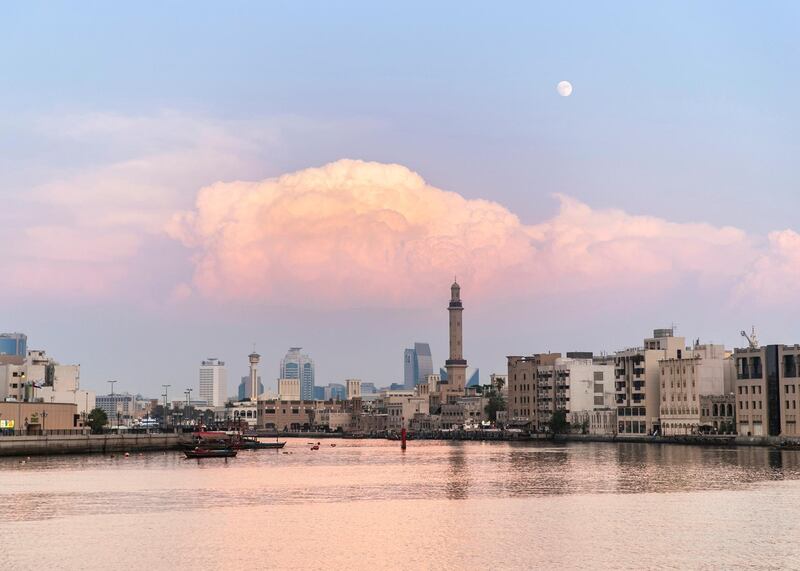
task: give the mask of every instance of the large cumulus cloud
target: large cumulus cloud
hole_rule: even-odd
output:
[[[632,215],[621,210],[593,208],[567,196],[557,196],[561,206],[554,217],[535,225],[527,225],[500,203],[472,199],[428,185],[419,175],[400,165],[344,160],[257,182],[219,183],[200,190],[195,208],[175,215],[167,232],[192,250],[195,270],[190,287],[199,294],[219,299],[240,299],[270,303],[343,306],[378,305],[410,306],[441,299],[442,284],[457,274],[475,296],[490,293],[495,296],[596,291],[660,291],[690,279],[697,287],[727,290],[745,280],[744,271],[762,256],[757,240],[739,229],[699,223],[676,223],[653,217]]]

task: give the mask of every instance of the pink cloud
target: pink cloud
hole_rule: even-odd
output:
[[[440,298],[441,285],[456,275],[469,287],[472,296],[512,296],[554,292],[655,290],[662,291],[689,277],[705,288],[724,288],[741,276],[741,267],[759,255],[751,239],[743,230],[700,223],[677,223],[613,209],[596,210],[570,197],[558,196],[560,211],[552,218],[537,225],[526,225],[502,205],[487,200],[470,200],[427,184],[419,175],[400,165],[341,160],[318,168],[312,168],[257,182],[218,183],[200,190],[195,208],[175,215],[167,232],[193,251],[195,268],[193,285],[201,295],[224,300],[243,299],[285,304],[352,306],[375,305],[409,306],[424,305]]]

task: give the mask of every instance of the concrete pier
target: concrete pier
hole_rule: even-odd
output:
[[[71,454],[152,451],[177,449],[180,435],[171,433],[154,433],[152,434],[112,434],[90,435],[54,435],[8,436],[0,437],[0,456],[21,456]]]

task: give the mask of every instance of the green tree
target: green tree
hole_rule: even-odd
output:
[[[550,432],[554,434],[561,434],[567,432],[569,428],[569,424],[566,419],[566,411],[555,411],[552,415],[549,424]]]
[[[107,415],[103,409],[99,408],[94,408],[89,414],[87,419],[87,423],[90,427],[93,433],[100,433],[103,427],[108,423],[108,419]]]
[[[497,418],[497,412],[506,410],[506,403],[501,393],[493,390],[489,394],[488,402],[485,408],[485,412],[490,420],[494,422]]]

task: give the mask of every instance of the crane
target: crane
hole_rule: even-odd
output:
[[[741,336],[745,338],[748,342],[749,348],[754,349],[758,349],[759,345],[754,325],[752,326],[750,335],[748,335],[746,331],[743,330],[740,332]]]

